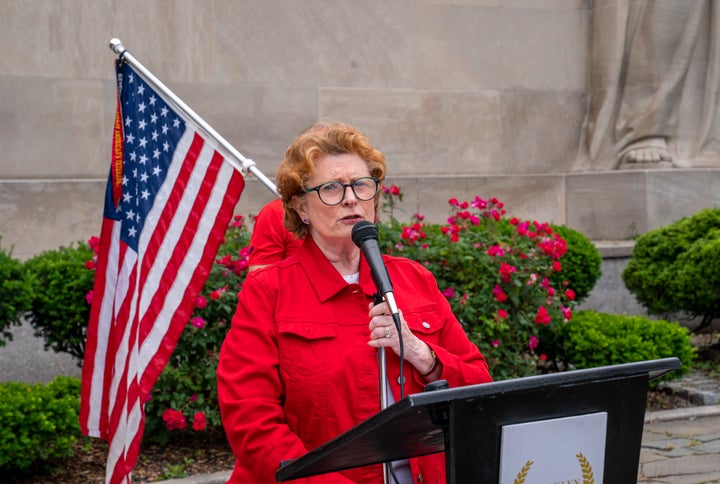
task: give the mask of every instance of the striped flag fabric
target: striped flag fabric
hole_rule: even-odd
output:
[[[117,61],[118,104],[113,139],[111,167],[107,185],[89,324],[82,373],[80,424],[83,434],[108,440],[106,484],[131,483],[131,473],[137,461],[145,422],[144,405],[189,320],[197,297],[203,287],[244,186],[243,176],[222,155],[215,140],[208,136],[195,122],[157,92],[125,62]]]

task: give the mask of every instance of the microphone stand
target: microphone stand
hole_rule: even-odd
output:
[[[377,348],[377,353],[379,372],[378,382],[379,386],[380,404],[381,411],[385,409],[389,406],[388,392],[387,365],[385,347]],[[383,462],[383,484],[390,484],[391,466],[391,462]],[[374,303],[377,304],[381,303],[383,299],[380,293],[375,293],[374,298]]]
[[[385,409],[389,406],[388,388],[389,384],[387,369],[387,364],[385,347],[381,347],[377,349],[379,372],[379,390],[381,411]],[[385,294],[385,299],[391,312],[398,334],[399,342],[401,349],[403,345],[401,327],[398,308],[392,292]],[[392,475],[392,462],[383,462],[383,474],[384,484],[391,484],[390,479]],[[383,297],[379,292],[374,295],[375,305],[383,301]],[[403,380],[400,385],[405,385]],[[401,374],[401,379],[405,376]]]
[[[382,410],[388,407],[387,380],[386,354],[384,346],[378,349],[379,378],[380,402],[381,410]],[[391,484],[390,477],[392,470],[391,468],[392,464],[391,462],[383,462],[383,480],[384,484]]]
[[[385,409],[389,406],[387,378],[387,369],[385,347],[380,347],[378,351],[379,377],[379,389],[381,410]],[[396,329],[398,332],[399,343],[402,349],[402,342],[401,325],[399,321],[398,309],[392,293],[387,293],[385,299],[391,311]],[[384,300],[382,295],[375,292],[374,299],[375,304],[379,304]],[[405,384],[401,381],[401,385]]]

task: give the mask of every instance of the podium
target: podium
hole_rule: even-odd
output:
[[[344,433],[314,449],[298,459],[282,462],[275,476],[279,482],[352,468],[441,452],[445,452],[448,484],[497,483],[500,470],[501,435],[503,426],[605,412],[607,416],[604,459],[604,483],[636,482],[649,380],[681,367],[677,357],[564,372],[420,393],[407,396]]]

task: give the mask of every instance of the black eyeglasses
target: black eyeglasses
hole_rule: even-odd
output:
[[[320,199],[324,204],[331,206],[337,205],[343,201],[347,186],[351,188],[356,198],[362,201],[367,201],[372,199],[377,193],[379,183],[378,179],[371,177],[363,177],[346,184],[335,182],[327,182],[305,190],[306,193],[317,192]]]

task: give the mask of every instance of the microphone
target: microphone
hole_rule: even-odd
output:
[[[398,333],[399,346],[400,394],[401,400],[404,396],[404,387],[405,383],[404,370],[404,345],[400,315],[394,296],[391,282],[378,245],[378,229],[374,224],[363,220],[354,225],[352,232],[352,240],[363,252],[370,268],[372,277],[378,291],[375,296],[376,300],[380,294],[385,301],[392,315],[393,321]],[[379,375],[379,387],[381,408],[385,409],[388,405],[387,386],[386,387],[387,375],[386,359],[384,348],[378,348],[378,354],[380,370]]]
[[[399,310],[395,301],[392,285],[387,269],[382,258],[378,243],[378,230],[375,225],[367,221],[361,221],[354,225],[352,232],[352,240],[363,252],[370,268],[372,277],[378,291],[386,302],[393,316],[399,315]]]

